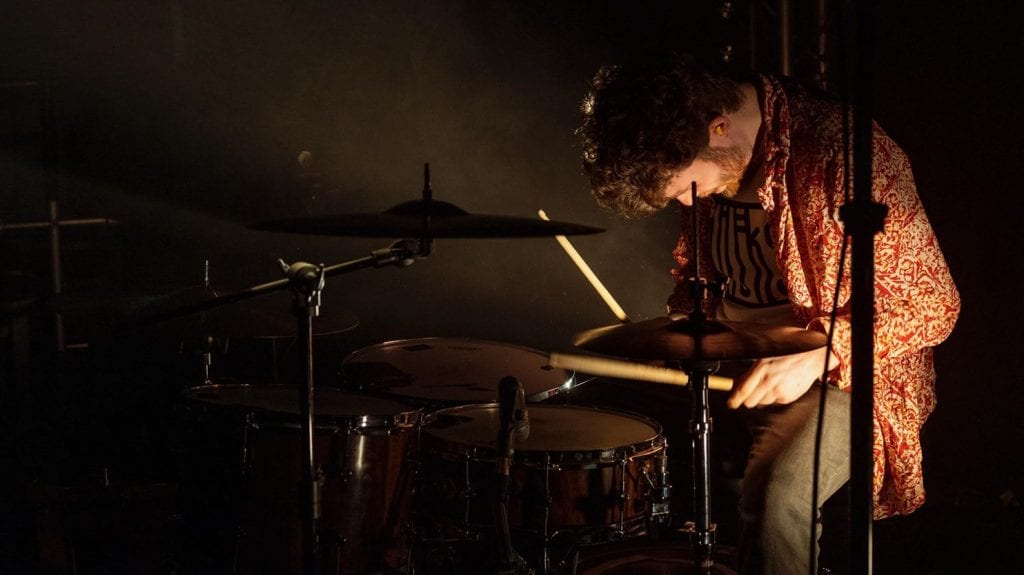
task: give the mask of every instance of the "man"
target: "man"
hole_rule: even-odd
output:
[[[676,200],[683,205],[682,230],[674,255],[680,267],[672,273],[678,285],[669,299],[670,312],[693,310],[686,277],[692,274],[690,209],[699,209],[701,253],[711,255],[698,263],[702,277],[728,277],[726,292],[712,311],[718,319],[795,326],[827,332],[838,282],[834,344],[827,360],[827,395],[819,503],[849,480],[849,397],[850,375],[849,272],[837,281],[844,229],[837,215],[853,171],[844,147],[842,106],[831,98],[786,79],[755,75],[739,81],[701,69],[689,58],[669,54],[598,71],[583,107],[584,168],[599,203],[629,218],[650,213]],[[889,207],[884,229],[876,241],[875,397],[874,424],[874,517],[881,518],[913,512],[924,500],[919,430],[935,404],[932,348],[949,336],[959,312],[959,297],[915,189],[909,163],[902,151],[876,125],[873,140],[873,198]],[[809,570],[812,464],[819,380],[826,369],[826,349],[759,360],[736,381],[727,403],[747,418],[754,440],[744,474],[740,504],[742,527],[739,560],[741,573],[802,574]],[[697,183],[697,206],[691,206],[691,182]]]

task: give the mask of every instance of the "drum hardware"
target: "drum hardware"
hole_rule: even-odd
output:
[[[494,504],[494,514],[498,551],[498,560],[495,572],[498,575],[532,574],[522,557],[517,554],[513,547],[508,516],[508,504],[511,486],[510,473],[517,435],[522,435],[524,439],[529,437],[529,420],[526,410],[523,389],[519,382],[513,377],[505,377],[499,383],[498,405],[499,409],[499,423],[496,441],[497,449],[496,473],[497,487]]]
[[[319,317],[320,297],[328,276],[366,268],[393,265],[404,267],[431,254],[433,238],[531,237],[558,234],[596,233],[604,230],[587,226],[499,216],[473,216],[448,203],[432,201],[429,166],[425,164],[422,200],[403,203],[382,214],[319,217],[252,224],[253,229],[311,234],[352,235],[370,237],[416,237],[397,241],[387,248],[371,252],[370,256],[328,267],[301,262],[287,263],[278,259],[284,279],[217,296],[119,325],[117,331],[126,332],[169,320],[206,312],[261,295],[288,289],[293,293],[293,307],[302,361],[297,379],[300,384],[297,404],[301,430],[302,472],[299,482],[303,573],[318,572],[320,552],[318,525],[321,514],[318,471],[314,458],[315,426],[314,422],[315,402],[312,349],[314,318]]]
[[[664,439],[656,423],[636,415],[588,407],[540,405],[529,406],[530,436],[516,438],[510,478],[508,517],[514,548],[537,573],[561,573],[572,551],[579,546],[609,542],[646,532],[653,496],[649,479],[658,472],[657,458],[664,450]],[[435,545],[422,554],[431,558],[448,557],[451,561],[433,570],[425,565],[424,573],[478,573],[463,567],[481,556],[480,549],[492,549],[486,535],[496,531],[489,503],[494,500],[497,453],[493,437],[501,425],[496,403],[465,405],[442,409],[428,415],[421,433],[422,465],[419,516],[424,526],[423,539]]]
[[[652,477],[649,471],[643,468],[644,478],[648,483],[653,494],[649,531],[654,538],[658,538],[662,530],[668,527],[671,519],[670,513],[671,495],[671,484],[668,467],[668,447],[666,439],[665,449],[659,457],[656,477]]]
[[[293,312],[296,318],[301,361],[297,379],[301,382],[298,406],[302,430],[303,472],[300,480],[302,497],[300,507],[302,522],[303,574],[317,573],[319,552],[316,524],[320,514],[315,462],[313,453],[314,435],[313,413],[314,409],[312,344],[314,332],[314,318],[319,315],[320,296],[328,276],[374,267],[383,267],[388,265],[407,266],[418,256],[409,249],[414,242],[399,241],[387,248],[374,251],[368,256],[328,267],[300,262],[290,264],[277,260],[285,278],[147,316],[121,325],[120,330],[126,332],[169,320],[184,317],[288,288],[293,292]]]
[[[143,328],[152,330],[160,335],[186,340],[200,336],[225,340],[236,339],[266,339],[273,340],[295,337],[295,319],[290,310],[282,312],[292,304],[281,294],[268,294],[245,305],[225,305],[221,307],[208,307],[198,312],[181,315],[180,310],[218,300],[228,292],[210,285],[199,285],[164,294],[142,298],[133,303],[132,317],[142,319],[131,320],[123,310],[106,330],[113,332],[134,332]],[[359,319],[348,310],[321,314],[314,328],[314,335],[321,336],[349,331],[359,326]]]
[[[304,573],[311,574],[318,572],[319,545],[317,525],[320,514],[317,474],[314,458],[314,393],[312,348],[314,319],[319,315],[320,296],[328,276],[370,267],[405,266],[430,255],[433,238],[526,237],[560,234],[597,233],[604,230],[592,227],[498,216],[473,216],[449,204],[433,201],[430,180],[429,164],[425,164],[422,200],[403,203],[380,215],[333,216],[275,221],[253,224],[253,229],[311,234],[352,235],[371,237],[416,237],[395,242],[388,248],[372,252],[370,256],[329,267],[301,262],[287,263],[277,260],[286,278],[179,308],[166,313],[148,316],[127,326],[136,328],[217,308],[260,295],[288,288],[294,294],[293,311],[296,318],[302,364],[297,379],[300,384],[298,407],[301,423],[302,465],[300,514],[302,518],[302,564]]]
[[[695,555],[695,566],[699,573],[710,575],[715,568],[714,558],[715,528],[710,519],[710,436],[712,432],[708,393],[710,378],[718,371],[721,361],[786,355],[821,348],[827,342],[824,334],[796,328],[768,326],[750,323],[715,321],[708,318],[704,309],[704,303],[709,291],[721,294],[720,282],[710,281],[700,276],[700,244],[698,234],[698,210],[692,209],[693,276],[687,279],[694,307],[689,314],[597,328],[580,333],[574,339],[575,345],[585,350],[645,360],[664,360],[672,367],[687,374],[693,398],[689,426],[693,451],[693,494],[695,519],[683,529],[689,534]],[[696,205],[697,187],[695,182],[691,183],[692,202]]]

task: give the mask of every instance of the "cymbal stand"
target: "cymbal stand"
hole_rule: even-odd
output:
[[[392,244],[388,249],[374,251],[370,257],[328,268],[303,262],[287,264],[282,260],[278,262],[294,295],[293,312],[296,317],[299,352],[303,358],[295,379],[300,383],[299,402],[301,455],[303,464],[301,482],[298,487],[300,494],[300,517],[302,529],[303,573],[307,575],[317,575],[320,567],[319,558],[318,523],[320,516],[319,491],[319,480],[313,450],[315,428],[314,423],[313,319],[319,315],[321,297],[327,275],[336,270],[373,266],[396,265],[403,267],[411,264],[421,249],[417,242],[410,240],[402,240]]]
[[[301,262],[286,265],[283,261],[279,262],[294,294],[293,312],[297,320],[297,335],[300,352],[304,360],[296,379],[305,384],[300,386],[299,402],[301,455],[303,464],[301,482],[298,487],[300,494],[300,517],[302,528],[303,572],[308,575],[315,575],[318,571],[319,546],[317,528],[320,516],[319,501],[319,485],[313,452],[314,430],[314,412],[313,351],[313,319],[319,315],[321,295],[325,285],[324,267]]]
[[[685,529],[691,536],[697,573],[710,575],[714,566],[713,555],[715,527],[710,520],[710,439],[712,428],[709,406],[708,379],[719,370],[719,361],[702,359],[704,355],[701,336],[703,323],[708,319],[704,309],[704,300],[710,288],[714,294],[722,290],[720,282],[711,282],[700,276],[700,248],[696,181],[691,186],[693,239],[692,246],[694,273],[688,280],[693,302],[693,311],[688,315],[696,333],[694,359],[680,362],[678,366],[688,373],[692,395],[692,404],[689,430],[692,437],[693,471],[694,522],[688,523]]]
[[[689,429],[692,439],[693,461],[693,477],[694,521],[686,524],[685,530],[690,534],[698,573],[711,573],[714,563],[712,558],[715,534],[715,525],[710,522],[710,438],[712,430],[712,421],[709,412],[708,378],[719,369],[719,361],[689,361],[682,366],[689,376],[692,394],[692,405]]]
[[[372,267],[380,268],[388,266],[407,267],[420,257],[423,251],[418,240],[397,240],[388,247],[374,251],[368,256],[327,267],[300,262],[290,264],[277,260],[286,277],[281,280],[265,283],[165,312],[150,315],[117,326],[123,332],[138,329],[164,321],[194,314],[290,288],[295,295],[293,310],[296,317],[299,343],[304,359],[297,373],[301,386],[299,408],[301,423],[302,455],[304,459],[300,489],[300,515],[302,526],[303,574],[315,575],[319,569],[316,521],[318,517],[318,488],[313,448],[314,385],[313,380],[313,319],[319,315],[320,299],[327,277]]]

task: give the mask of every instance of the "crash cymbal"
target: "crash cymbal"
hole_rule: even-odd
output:
[[[258,339],[292,337],[296,334],[297,322],[291,311],[291,296],[285,292],[241,302],[233,303],[205,311],[152,323],[144,328],[154,332],[178,337],[197,336],[208,336]],[[153,315],[171,312],[176,308],[188,306],[218,297],[218,291],[211,288],[195,287],[158,299],[141,308],[136,317],[143,319]],[[314,335],[328,335],[354,329],[359,323],[358,318],[349,312],[322,309],[323,314],[313,320]]]
[[[520,217],[471,214],[448,202],[415,200],[402,203],[382,213],[362,213],[326,215],[265,221],[250,225],[251,229],[279,232],[319,235],[393,238],[510,238],[592,234],[605,231],[600,228],[577,224]]]
[[[149,336],[185,339],[207,337],[251,338],[255,339],[294,337],[297,326],[291,311],[290,294],[273,294],[200,312],[178,315],[177,310],[216,298],[219,292],[211,287],[196,286],[167,294],[114,298],[92,301],[68,302],[60,308],[71,331],[91,340],[120,336]],[[326,335],[351,330],[360,323],[353,313],[323,308],[322,315],[313,321],[314,335]]]
[[[792,327],[780,327],[755,323],[706,320],[702,322],[691,321],[686,315],[675,315],[638,322],[609,326],[588,330],[576,335],[573,343],[580,348],[604,354],[641,360],[726,360],[753,359],[786,355],[817,349],[827,344],[823,333]]]

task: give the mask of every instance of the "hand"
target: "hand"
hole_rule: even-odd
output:
[[[742,405],[749,408],[762,405],[791,403],[803,395],[821,374],[824,361],[825,347],[806,352],[758,360],[750,370],[737,379],[727,402],[728,407],[736,409]],[[829,370],[838,366],[838,359],[832,353],[829,358]]]

